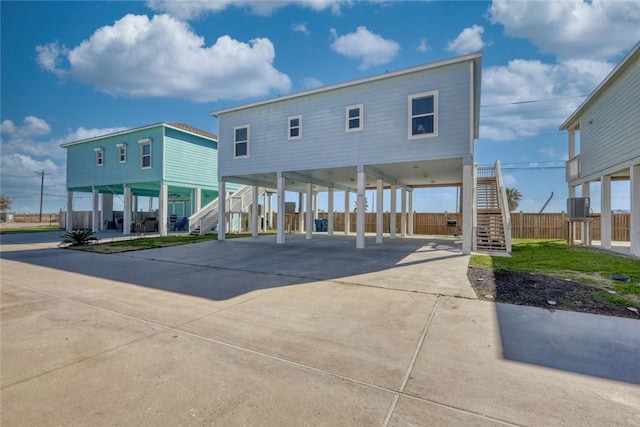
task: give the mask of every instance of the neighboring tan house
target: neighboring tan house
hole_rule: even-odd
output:
[[[160,123],[60,145],[67,150],[67,230],[73,229],[73,193],[92,193],[92,227],[94,231],[115,227],[128,235],[144,209],[144,215],[160,234],[165,235],[172,225],[169,220],[187,218],[218,197],[217,172],[217,137],[211,133],[180,123]],[[123,199],[124,210],[114,213],[113,204],[114,196]],[[149,207],[138,206],[138,196],[150,197]],[[155,198],[157,209],[152,209]]]
[[[229,191],[228,184],[236,183],[255,187],[253,199],[257,206],[258,188],[274,188],[277,193],[277,213],[285,212],[285,190],[306,195],[306,238],[312,239],[314,193],[328,191],[328,235],[333,234],[334,190],[344,191],[346,211],[351,206],[350,193],[356,192],[356,248],[365,248],[365,189],[376,189],[376,243],[383,242],[383,197],[390,197],[391,223],[389,238],[395,239],[397,227],[401,235],[412,234],[412,205],[414,188],[445,186],[462,186],[462,249],[468,254],[483,241],[498,243],[503,250],[510,248],[508,208],[504,222],[499,210],[485,226],[476,222],[476,172],[474,161],[474,140],[478,138],[482,60],[482,53],[468,55],[240,106],[211,112],[219,121],[218,175],[220,192]],[[491,171],[483,174],[483,179],[493,181],[494,192],[502,201],[504,193],[498,177]],[[285,243],[285,217],[277,215],[277,243]],[[218,203],[219,218],[227,217],[229,201],[220,199]],[[397,190],[401,190],[401,221],[396,225]],[[256,236],[258,227],[256,210],[252,210],[251,228]],[[498,236],[489,235],[498,222],[503,229]],[[227,224],[218,227],[219,240],[223,240]]]
[[[581,186],[581,197],[590,197],[590,182],[601,181],[601,247],[612,248],[612,234],[611,180],[630,180],[630,231],[631,255],[640,256],[640,41],[565,122],[559,128],[569,132],[569,159],[566,164],[566,177],[569,187],[569,197],[576,197],[576,186]],[[588,227],[583,227],[583,242],[590,243]],[[579,141],[576,140],[576,132],[579,132]]]

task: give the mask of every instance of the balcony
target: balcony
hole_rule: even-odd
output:
[[[578,154],[566,162],[566,182],[570,183],[580,178],[580,155]]]

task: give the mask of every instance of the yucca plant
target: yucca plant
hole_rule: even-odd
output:
[[[93,241],[100,240],[93,231],[89,230],[77,229],[79,230],[73,230],[66,232],[62,237],[62,241],[60,245],[66,245],[69,247],[84,246],[89,244]]]

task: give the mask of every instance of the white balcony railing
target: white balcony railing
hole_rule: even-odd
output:
[[[580,155],[578,154],[571,159],[566,162],[566,182],[571,182],[576,180],[580,178]]]

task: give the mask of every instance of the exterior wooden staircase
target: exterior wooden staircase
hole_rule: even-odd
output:
[[[503,186],[499,160],[494,167],[482,167],[477,169],[476,184],[476,218],[474,250],[480,252],[500,252],[508,254],[511,252],[511,222],[505,190]]]

